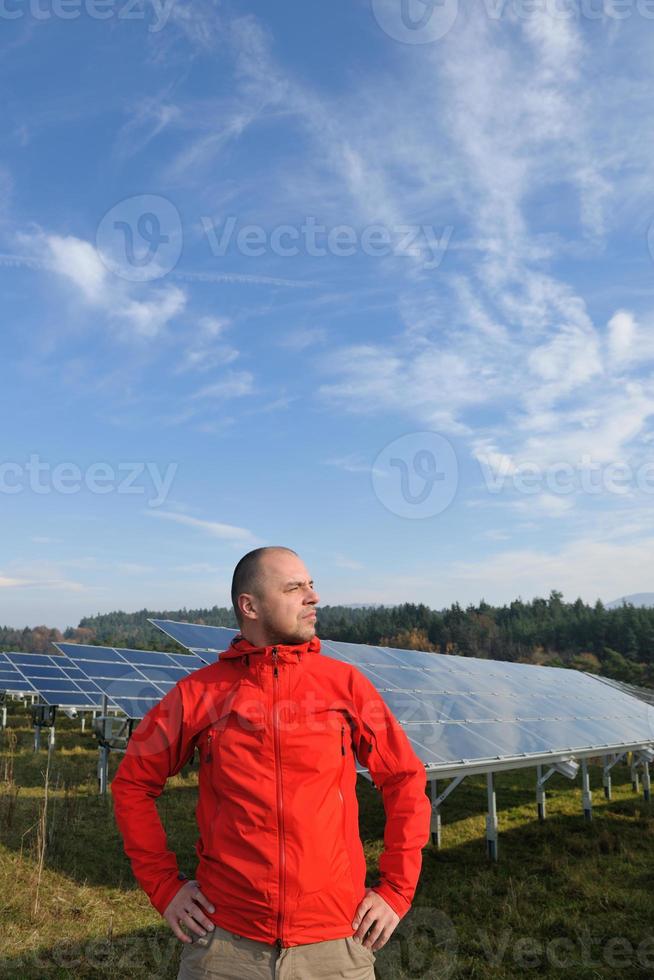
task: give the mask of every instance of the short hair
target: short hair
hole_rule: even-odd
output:
[[[246,593],[258,594],[260,582],[260,572],[261,560],[266,553],[273,551],[281,551],[296,555],[294,550],[284,546],[267,546],[252,550],[242,557],[237,564],[234,570],[231,589],[231,598],[237,622],[240,626],[242,622],[241,612],[238,605],[238,599],[241,594]]]

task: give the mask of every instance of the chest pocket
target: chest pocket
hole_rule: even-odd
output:
[[[282,729],[282,740],[298,771],[303,771],[307,774],[320,773],[324,775],[330,772],[336,776],[340,775],[348,757],[352,755],[351,740],[351,732],[347,715],[337,708],[322,708],[311,712],[302,712],[295,725],[289,727],[287,732]]]
[[[229,699],[222,705],[218,716],[210,725],[200,741],[200,760],[202,764],[219,769],[224,766],[247,766],[251,758],[260,756],[262,747],[269,732],[269,722],[261,699],[252,694],[239,694]]]

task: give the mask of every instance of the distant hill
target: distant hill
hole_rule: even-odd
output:
[[[626,603],[631,604],[636,607],[654,607],[654,592],[641,593],[631,594],[612,601],[606,604],[606,609],[611,609],[618,608]]]

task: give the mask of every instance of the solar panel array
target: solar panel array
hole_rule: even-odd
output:
[[[93,682],[99,691],[107,697],[109,707],[121,709],[130,719],[142,718],[181,678],[206,665],[205,660],[193,654],[176,654],[58,642],[54,644],[86,678]]]
[[[596,751],[599,756],[621,747],[654,742],[654,708],[626,692],[597,683],[594,678],[577,671],[440,654],[321,640],[322,653],[354,665],[370,680],[402,725],[419,758],[431,769],[449,773],[482,762],[491,770],[493,763],[516,760],[516,765],[532,763],[555,753]],[[190,649],[223,650],[236,632],[219,628],[155,620],[151,621]]]
[[[86,709],[90,710],[101,707],[102,701],[102,694],[95,684],[64,657],[24,652],[12,652],[2,655],[14,669],[19,679],[18,687],[12,688],[26,693],[37,693],[45,704],[69,708]]]

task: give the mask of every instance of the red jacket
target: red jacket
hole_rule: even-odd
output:
[[[209,917],[219,926],[249,938],[289,946],[351,936],[355,910],[365,894],[366,865],[358,827],[355,754],[382,793],[386,816],[384,849],[379,861],[381,882],[374,888],[401,917],[409,910],[419,876],[422,849],[429,839],[431,806],[427,796],[425,770],[399,724],[369,680],[352,665],[321,654],[318,637],[301,645],[257,648],[237,635],[228,650],[220,654],[217,662],[185,677],[139,722],[111,785],[116,818],[135,877],[161,914],[182,885],[175,855],[169,850],[155,804],[167,781],[199,750],[199,793],[196,811],[199,835],[195,850],[200,860],[194,877],[217,911]]]

